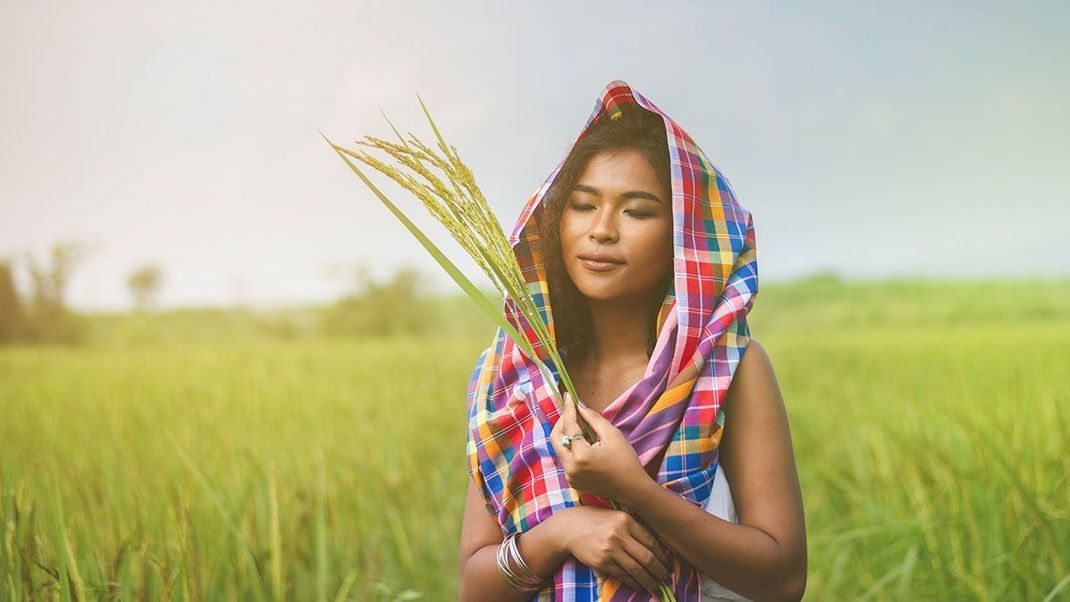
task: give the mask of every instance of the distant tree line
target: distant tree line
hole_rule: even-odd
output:
[[[190,311],[181,310],[158,312],[157,300],[164,277],[162,268],[149,262],[131,270],[125,282],[134,310],[126,319],[103,318],[75,311],[69,304],[68,293],[72,276],[90,252],[89,245],[75,241],[55,243],[41,260],[30,252],[22,252],[16,257],[0,257],[0,343],[49,343],[70,344],[85,343],[100,336],[113,336],[117,327],[127,334],[138,331],[140,336],[166,338],[175,336],[174,324],[184,324],[180,331],[189,330]],[[265,311],[243,308],[210,311],[197,323],[211,330],[251,328],[260,333],[290,338],[301,336],[353,337],[357,338],[431,334],[447,331],[463,332],[489,326],[477,311],[467,311],[469,302],[463,299],[459,302],[432,293],[427,286],[428,276],[410,267],[398,268],[382,280],[373,279],[368,265],[345,271],[354,285],[335,300],[324,305],[280,311]]]
[[[321,334],[332,336],[383,336],[422,333],[432,329],[439,316],[435,312],[433,303],[424,286],[425,277],[413,268],[405,267],[399,268],[388,281],[380,282],[373,280],[367,267],[361,266],[356,269],[357,290],[343,296],[321,310],[319,317],[319,329]]]
[[[83,317],[69,307],[67,296],[70,282],[74,273],[91,251],[91,245],[78,241],[64,241],[52,245],[44,261],[29,252],[22,252],[15,258],[0,258],[0,343],[81,343],[86,337],[86,324]],[[154,265],[148,264],[133,270],[127,281],[127,287],[133,297],[135,307],[140,311],[153,307],[162,281],[162,270]],[[20,292],[16,276],[21,266],[29,280],[29,290],[25,293]]]
[[[33,254],[23,253],[22,258],[30,280],[31,291],[25,295],[19,293],[15,277],[16,262],[11,259],[0,259],[0,342],[54,342],[71,343],[78,342],[84,337],[84,328],[79,316],[68,308],[66,298],[69,281],[74,271],[88,253],[88,246],[77,242],[63,242],[52,246],[48,262],[39,261]]]

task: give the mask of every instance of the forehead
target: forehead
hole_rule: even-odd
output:
[[[635,149],[619,149],[599,152],[590,158],[576,183],[590,184],[596,181],[606,187],[628,187],[637,184],[659,187],[656,169],[645,157],[641,152]]]

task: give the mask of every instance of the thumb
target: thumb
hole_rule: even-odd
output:
[[[608,435],[609,431],[615,427],[610,421],[592,408],[581,404],[579,408],[580,413],[585,420],[591,425],[601,440]]]
[[[563,396],[563,407],[561,411],[562,417],[566,417],[574,422],[576,417],[574,408],[577,404],[573,400],[570,394],[566,391]]]

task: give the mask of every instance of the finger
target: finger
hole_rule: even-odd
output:
[[[610,421],[590,407],[580,406],[579,409],[580,414],[592,427],[600,439],[605,438],[612,430],[616,428]]]
[[[560,455],[564,448],[560,444],[563,435],[574,432],[572,427],[569,422],[562,413],[551,429],[550,436],[555,448]]]
[[[636,591],[641,591],[645,589],[630,573],[623,565],[615,560],[611,560],[611,565],[606,569],[609,573],[624,583],[630,588]]]
[[[637,539],[627,538],[622,546],[624,550],[636,563],[642,571],[639,577],[644,584],[648,581],[652,583],[653,591],[657,591],[660,585],[669,575],[668,569],[663,565],[656,555]]]
[[[582,447],[580,446],[585,446],[590,447],[591,444],[580,431],[576,431],[578,432],[573,434],[579,436],[574,436],[571,440],[572,451],[576,451]]]
[[[558,434],[553,436],[551,439],[551,444],[558,459],[559,463],[566,473],[570,472],[572,468],[571,464],[572,460],[571,450],[563,446],[561,442],[562,435]]]
[[[572,408],[572,411],[576,417],[572,423],[572,427],[576,429],[576,434],[582,434],[584,442],[593,444],[599,440],[598,431],[590,427],[581,426],[580,419],[582,418],[586,425],[591,425],[591,420],[585,417],[587,412],[593,412],[590,407],[579,403],[579,414],[576,413],[576,407]]]
[[[574,434],[580,431],[578,419],[575,407],[576,405],[571,396],[566,391],[565,398],[564,409],[559,420],[564,428],[566,433],[570,434]]]
[[[673,567],[673,561],[669,552],[656,536],[655,536],[643,525],[637,521],[629,521],[629,533],[640,543],[647,549],[654,554],[657,561],[663,571],[659,570],[658,578],[663,581],[672,573]]]
[[[566,426],[566,422],[563,413],[558,416],[551,429],[550,434],[552,440],[557,440],[565,433],[569,432]]]
[[[555,425],[552,429],[549,437],[551,445],[554,450],[555,454],[563,466],[567,471],[568,466],[566,463],[569,457],[568,450],[561,445],[562,431],[559,425]]]
[[[641,566],[645,574],[654,584],[654,590],[659,589],[659,584],[665,582],[670,574],[668,569],[657,556],[654,551],[649,548],[636,539],[628,539],[623,546],[628,554]]]
[[[652,593],[657,592],[659,588],[656,578],[647,571],[640,560],[631,555],[637,544],[635,540],[629,538],[625,543],[623,551],[616,559],[618,563],[625,568],[634,580],[640,583],[642,588]]]

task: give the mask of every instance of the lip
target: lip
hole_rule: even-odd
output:
[[[612,270],[624,263],[606,254],[584,254],[577,257],[588,270],[603,272]]]

